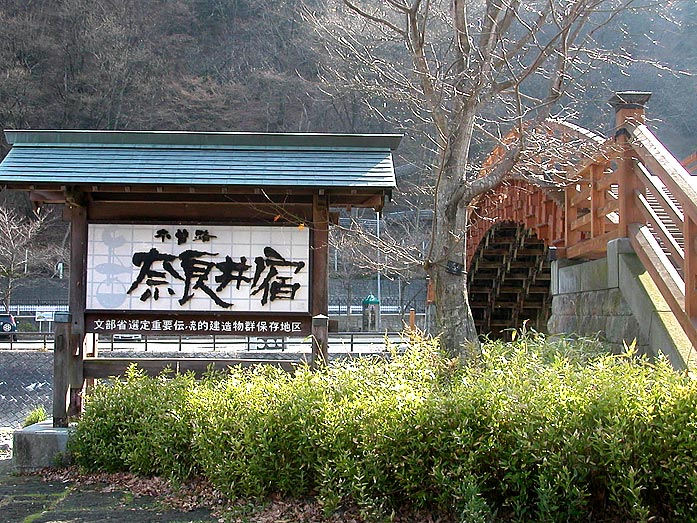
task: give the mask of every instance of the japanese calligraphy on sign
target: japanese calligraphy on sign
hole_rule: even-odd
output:
[[[309,258],[309,232],[304,228],[263,226],[138,225],[90,224],[88,230],[87,289],[87,310],[111,310],[193,312],[197,311],[264,312],[308,312],[310,291]]]

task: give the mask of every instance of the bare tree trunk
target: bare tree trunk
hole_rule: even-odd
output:
[[[440,243],[436,251],[442,254],[429,270],[435,285],[436,319],[438,332],[441,339],[441,345],[452,357],[471,357],[478,351],[479,345],[478,336],[470,308],[467,293],[465,264],[466,240],[466,213],[464,208],[459,208],[453,221],[442,209],[437,210],[439,216],[433,241]]]
[[[11,277],[7,277],[6,285],[2,297],[2,302],[4,311],[9,313],[10,309],[10,305],[12,297],[13,287],[13,281]]]
[[[393,97],[402,105],[406,99],[411,101],[415,120],[432,123],[431,144],[436,145],[434,217],[430,248],[424,260],[424,268],[434,280],[436,307],[436,334],[440,334],[443,348],[454,356],[468,357],[479,344],[467,296],[465,270],[466,207],[479,195],[487,192],[513,174],[523,152],[537,174],[546,175],[559,169],[554,161],[547,170],[540,166],[536,156],[549,148],[545,138],[530,146],[529,140],[536,123],[542,122],[573,85],[574,73],[586,74],[602,54],[592,47],[596,30],[614,22],[615,18],[634,4],[633,0],[552,0],[530,4],[516,0],[509,2],[498,0],[433,2],[426,0],[343,0],[343,5],[352,13],[362,18],[361,25],[324,20],[317,24],[318,30],[338,42],[337,53],[342,59],[357,60],[359,74],[338,72],[337,76],[351,88],[362,88],[370,77],[371,91]],[[385,33],[404,43],[410,63],[381,56]],[[489,162],[470,149],[476,121],[481,143],[499,141]],[[376,30],[362,39],[366,22]],[[479,168],[473,168],[472,161],[484,161]],[[392,94],[387,85],[397,87]]]
[[[434,279],[436,310],[436,322],[441,340],[441,345],[452,357],[470,357],[479,349],[478,336],[469,305],[466,282],[466,244],[467,206],[471,199],[471,194],[463,194],[460,189],[467,184],[467,165],[472,135],[474,131],[474,112],[464,110],[458,126],[451,133],[447,142],[442,144],[439,166],[434,207],[434,223],[432,233],[432,243],[426,268]]]
[[[453,357],[469,357],[474,355],[478,352],[479,346],[478,336],[469,305],[465,279],[463,275],[455,275],[448,273],[443,267],[438,267],[433,273],[436,289],[436,311],[442,347]]]

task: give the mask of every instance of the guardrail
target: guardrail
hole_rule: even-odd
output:
[[[53,348],[53,344],[54,332],[26,332],[18,331],[10,334],[0,334],[0,350],[9,348],[10,349],[17,349],[30,348],[26,345],[31,344],[31,348],[35,350],[38,348],[46,350]]]
[[[172,352],[188,353],[195,352],[207,353],[214,352],[240,352],[251,353],[267,351],[278,353],[311,353],[312,343],[311,338],[257,337],[239,337],[214,335],[204,336],[100,335],[98,339],[98,354],[117,353],[125,351],[141,351],[145,353]],[[383,351],[387,342],[397,347],[404,342],[404,335],[399,332],[342,332],[329,334],[330,354],[359,353],[370,353]],[[7,349],[13,350],[30,349],[53,350],[54,332],[16,332],[17,339],[0,339],[0,350]]]

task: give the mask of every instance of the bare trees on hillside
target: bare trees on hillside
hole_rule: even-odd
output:
[[[9,311],[14,291],[22,284],[22,280],[42,274],[52,274],[56,264],[67,259],[65,247],[50,240],[45,237],[46,231],[55,217],[49,208],[38,210],[29,217],[11,207],[2,205],[0,211],[0,300],[5,311]]]

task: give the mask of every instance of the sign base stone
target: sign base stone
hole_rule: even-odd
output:
[[[69,457],[67,451],[67,444],[71,428],[54,428],[52,421],[46,420],[15,431],[13,435],[13,468],[18,473],[27,473],[37,471],[47,467],[65,466],[69,464]]]

